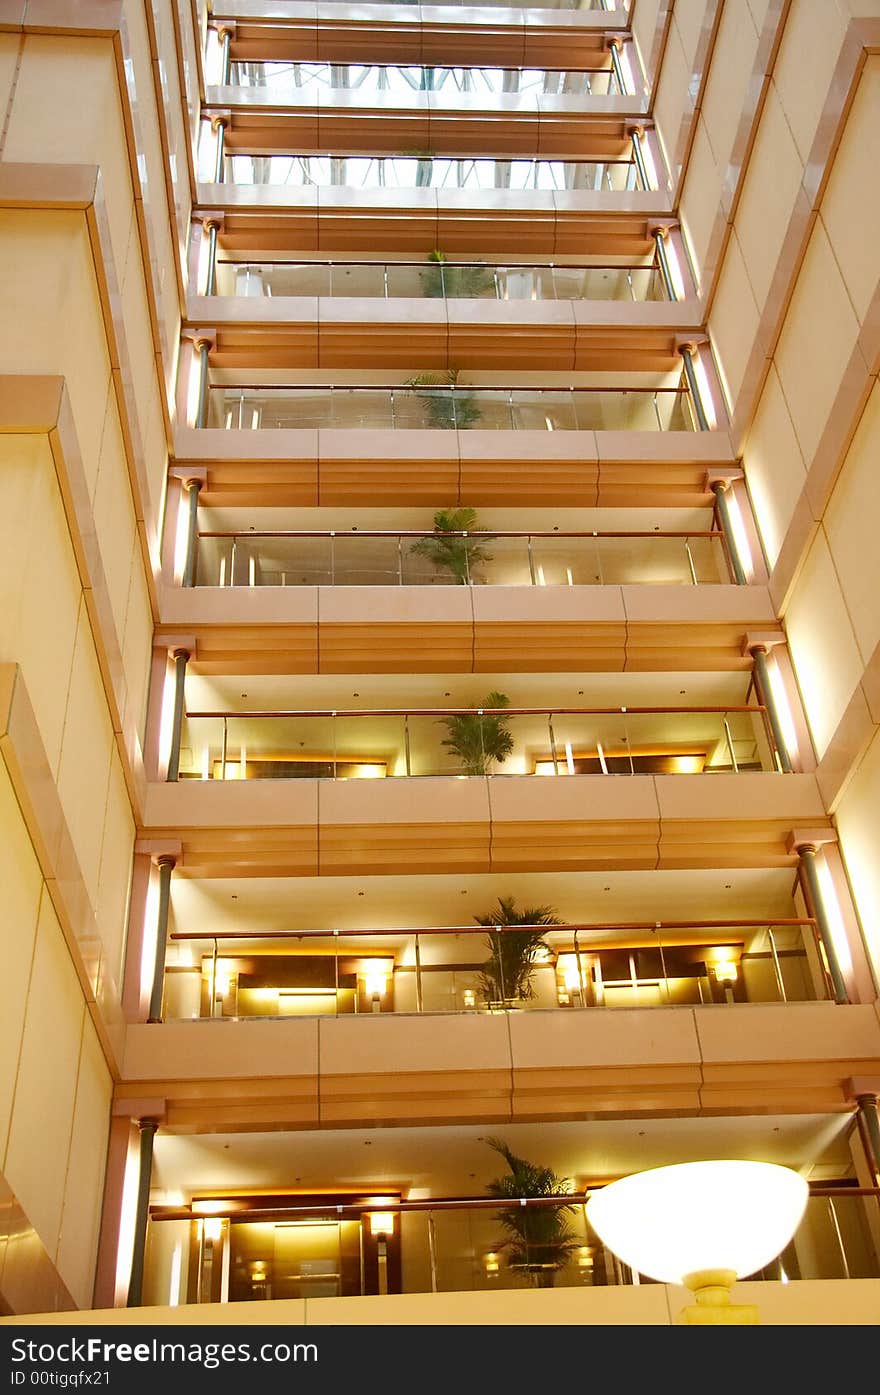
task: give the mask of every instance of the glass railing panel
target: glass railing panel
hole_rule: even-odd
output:
[[[225,181],[238,186],[266,185],[289,187],[352,187],[371,190],[428,188],[477,191],[504,190],[515,192],[550,191],[630,190],[638,187],[635,165],[628,161],[567,161],[561,160],[397,156],[251,155],[239,154],[224,156]]]
[[[408,734],[405,717],[395,714],[365,713],[357,716],[337,716],[332,719],[336,778],[377,779],[400,777],[419,773],[408,758]]]
[[[534,583],[530,563],[529,539],[522,537],[508,538],[489,535],[485,541],[475,538],[462,539],[460,544],[467,560],[467,574],[471,585],[482,585],[530,586]]]
[[[546,265],[503,266],[484,263],[443,262],[403,263],[240,262],[219,258],[216,271],[216,294],[249,298],[314,297],[487,299],[504,302],[562,300],[666,300],[662,278],[654,267],[557,267]]]
[[[341,387],[247,387],[212,385],[208,393],[207,426],[230,429],[357,428],[389,429],[592,430],[693,430],[686,392],[677,390],[488,388],[402,385],[394,388]]]
[[[505,68],[485,66],[467,67],[271,61],[261,62],[233,62],[230,66],[229,84],[233,86],[265,90],[287,97],[313,96],[322,90],[405,101],[416,93],[442,93],[449,98],[532,94],[559,96],[609,95],[619,91],[613,69],[579,70]]]

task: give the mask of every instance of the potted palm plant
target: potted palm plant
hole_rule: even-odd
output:
[[[477,531],[477,514],[475,508],[463,507],[436,511],[433,520],[434,536],[426,536],[411,546],[411,553],[427,558],[435,567],[449,572],[457,584],[467,585],[478,579],[475,575],[475,567],[491,560],[491,555],[476,539],[453,535]]]
[[[550,949],[540,927],[562,924],[551,907],[541,906],[517,909],[513,898],[499,897],[497,907],[487,915],[475,917],[477,924],[495,928],[485,941],[490,955],[482,964],[478,980],[480,994],[488,1004],[516,1005],[535,996],[532,980],[537,960]]]
[[[423,373],[406,380],[405,386],[422,390],[417,393],[424,403],[429,426],[434,429],[468,429],[480,419],[481,411],[474,398],[468,395],[455,394],[450,390],[458,386],[459,368],[451,368],[443,374]]]
[[[449,734],[440,743],[460,758],[466,775],[487,775],[493,763],[502,763],[511,753],[514,747],[514,740],[500,712],[491,710],[509,707],[510,699],[505,693],[493,691],[480,701],[476,710],[440,719]]]
[[[445,253],[437,248],[428,253],[428,259],[432,266],[421,276],[425,296],[432,297],[480,298],[495,290],[495,278],[491,268],[478,265],[460,265],[449,263]]]
[[[524,1276],[533,1287],[545,1288],[554,1286],[556,1276],[566,1265],[581,1243],[569,1224],[568,1215],[576,1211],[574,1203],[534,1207],[520,1206],[519,1200],[565,1196],[572,1191],[571,1179],[560,1177],[548,1167],[517,1157],[501,1138],[487,1138],[486,1143],[506,1161],[508,1170],[506,1174],[489,1182],[485,1188],[489,1195],[516,1203],[499,1211],[496,1216],[504,1231],[504,1237],[494,1248],[506,1254],[509,1268]]]

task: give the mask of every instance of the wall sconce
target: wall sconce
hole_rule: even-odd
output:
[[[393,1233],[395,1216],[393,1212],[372,1212],[369,1214],[371,1235],[378,1238],[385,1239]]]
[[[738,980],[738,967],[735,961],[731,960],[724,960],[714,963],[712,966],[716,979],[721,984],[732,985]]]
[[[381,1011],[381,1001],[387,990],[388,974],[382,969],[371,966],[365,971],[365,991],[372,1004],[372,1011],[377,1012]]]
[[[463,989],[463,1004],[466,1009],[473,1009],[476,1005],[475,991],[472,989]]]
[[[683,1284],[694,1293],[696,1302],[681,1312],[677,1321],[689,1325],[742,1325],[759,1323],[755,1305],[731,1305],[730,1291],[736,1279],[754,1274],[777,1256],[791,1240],[804,1214],[809,1194],[808,1182],[791,1168],[745,1160],[711,1160],[657,1168],[626,1177],[593,1193],[586,1204],[586,1217],[605,1245],[634,1270],[662,1283]]]
[[[495,1252],[488,1252],[484,1258],[484,1266],[487,1277],[496,1277],[500,1271],[500,1263],[498,1254]]]
[[[581,1246],[577,1253],[577,1263],[579,1269],[586,1270],[592,1270],[594,1262],[592,1248],[589,1246]]]
[[[223,1219],[220,1217],[208,1217],[202,1223],[204,1240],[213,1243],[218,1241],[222,1238],[223,1228]]]

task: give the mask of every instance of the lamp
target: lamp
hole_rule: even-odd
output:
[[[712,1160],[657,1168],[626,1177],[593,1194],[586,1204],[586,1217],[606,1246],[634,1270],[660,1282],[686,1285],[695,1294],[696,1304],[685,1308],[677,1320],[692,1325],[722,1324],[731,1326],[759,1322],[755,1305],[731,1305],[729,1292],[736,1278],[751,1275],[775,1258],[790,1240],[803,1216],[809,1194],[807,1182],[794,1170],[773,1164],[741,1160]]]
[[[372,1236],[384,1238],[393,1233],[394,1227],[394,1213],[390,1212],[370,1212],[370,1230]]]
[[[738,977],[738,967],[735,961],[731,960],[719,960],[713,964],[713,970],[717,981],[722,984],[732,984],[736,982]]]

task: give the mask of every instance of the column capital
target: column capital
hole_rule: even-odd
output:
[[[834,844],[838,843],[838,837],[836,832],[831,826],[813,827],[806,826],[793,829],[786,839],[785,847],[787,852],[801,854],[805,852],[817,852],[823,845]]]
[[[649,223],[648,228],[649,235],[656,237],[660,237],[664,240],[668,239],[671,233],[679,228],[678,220],[673,219],[664,222],[656,221]]]
[[[113,1117],[127,1118],[133,1123],[139,1124],[150,1122],[156,1126],[165,1120],[167,1111],[167,1102],[165,1098],[157,1097],[133,1097],[126,1099],[118,1099],[113,1102],[111,1113]]]
[[[178,632],[165,633],[154,636],[154,650],[164,651],[171,655],[177,650],[186,650],[192,658],[197,654],[197,641],[195,635]]]
[[[745,478],[742,469],[732,468],[728,469],[720,468],[714,468],[707,472],[705,484],[706,489],[713,492],[717,490],[725,491],[736,482]]]
[[[206,231],[217,230],[222,230],[224,223],[224,217],[222,213],[213,213],[202,216],[200,220],[202,228]]]
[[[192,487],[197,481],[200,486],[206,487],[208,483],[208,471],[206,466],[170,466],[168,473],[170,478],[178,480],[186,487]]]
[[[181,840],[140,838],[135,841],[134,850],[135,854],[146,855],[158,865],[162,860],[171,859],[175,864],[182,859],[183,851]]]
[[[757,651],[767,653],[777,646],[784,646],[786,642],[785,635],[776,629],[775,631],[747,631],[743,639],[742,652],[744,656],[753,654]]]
[[[226,111],[212,113],[209,119],[212,131],[216,134],[219,128],[225,128],[231,123],[231,112]]]
[[[854,1102],[865,1100],[876,1102],[880,1094],[880,1075],[870,1075],[864,1076],[850,1077],[843,1082],[843,1092],[846,1098]]]

